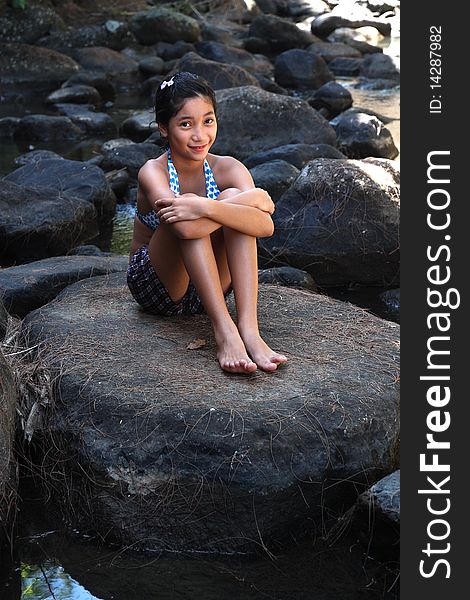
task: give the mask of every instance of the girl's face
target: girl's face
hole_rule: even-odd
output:
[[[198,160],[206,158],[208,152],[215,140],[217,132],[217,123],[213,105],[208,98],[196,96],[192,98],[187,99],[177,114],[170,119],[167,127],[160,124],[159,126],[161,134],[167,138],[173,155],[178,154],[191,160]]]

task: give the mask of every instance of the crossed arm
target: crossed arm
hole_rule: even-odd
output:
[[[176,196],[166,187],[147,191],[146,195],[149,201],[154,207],[161,221],[171,227],[177,236],[184,239],[194,239],[208,235],[223,225],[254,237],[267,237],[273,235],[274,227],[271,216],[274,211],[274,204],[266,191],[259,188],[255,188],[249,171],[239,162],[235,161],[232,168],[233,173],[229,174],[228,181],[234,186],[225,189],[222,193],[220,199],[216,201],[192,194],[185,194]],[[145,189],[146,179],[139,176],[139,184]]]

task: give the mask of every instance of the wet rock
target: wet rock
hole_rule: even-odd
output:
[[[131,145],[135,143],[131,140],[127,138],[116,138],[114,139],[108,140],[102,144],[101,149],[104,152],[106,152],[125,145]]]
[[[319,56],[328,63],[332,60],[339,57],[343,57],[361,59],[362,55],[360,51],[347,44],[326,42],[317,42],[310,45],[307,49],[307,51]]]
[[[93,71],[100,71],[107,74],[111,79],[112,83],[119,89],[124,89],[131,85],[136,85],[139,81],[140,74],[138,68],[138,63],[124,54],[105,47],[88,47],[74,50],[73,54],[78,63],[85,69]]]
[[[91,135],[102,136],[117,135],[117,128],[112,118],[106,113],[94,111],[92,106],[88,105],[76,104],[68,103],[70,104],[55,104],[56,110],[65,115],[76,125],[85,132]]]
[[[337,15],[337,14],[328,13],[326,14],[320,15],[313,20],[311,26],[311,32],[315,35],[321,38],[326,38],[334,31],[339,28],[348,28],[355,29],[368,26],[373,27],[384,36],[390,36],[391,32],[391,23],[377,19],[371,14],[371,18],[359,19],[355,19]]]
[[[352,97],[349,91],[338,83],[333,81],[330,81],[323,85],[308,98],[308,103],[317,110],[325,109],[325,117],[329,119],[336,116],[351,107],[353,103]]]
[[[199,40],[201,36],[199,25],[195,19],[167,8],[160,7],[153,9],[139,12],[132,17],[130,21],[130,28],[139,42],[144,45],[153,45],[160,41],[170,42],[176,42],[180,40],[187,42],[195,42]]]
[[[334,75],[330,72],[326,63],[321,57],[305,50],[299,49],[291,49],[280,54],[276,59],[274,72],[276,81],[279,85],[291,88],[308,89],[316,89],[320,87],[325,83],[334,79]]]
[[[68,250],[83,242],[95,238],[98,234],[98,227],[96,210],[90,202],[53,189],[27,187],[22,181],[20,186],[4,178],[0,187],[0,253],[2,265],[8,265],[46,258],[50,256],[67,254]],[[27,169],[29,165],[21,169]]]
[[[236,65],[222,63],[205,59],[197,54],[190,52],[180,59],[175,67],[175,71],[189,71],[205,78],[215,90],[244,86],[259,86],[257,79],[250,73],[246,70]]]
[[[12,172],[4,178],[3,182],[7,181],[23,186],[39,189],[45,189],[65,196],[87,201],[94,206],[100,224],[110,222],[115,212],[116,201],[108,184],[104,173],[99,167],[78,161],[49,159],[26,165]]]
[[[340,152],[334,147],[327,144],[290,144],[265,151],[258,152],[244,160],[244,164],[250,169],[257,165],[275,160],[283,160],[295,166],[299,170],[303,168],[307,163],[316,158],[332,158],[345,159],[345,155]]]
[[[270,195],[273,201],[276,202],[288,188],[292,185],[300,171],[291,164],[283,160],[273,160],[256,166],[251,169],[251,174],[256,186],[266,190]]]
[[[269,42],[265,39],[257,37],[251,36],[243,39],[242,44],[243,49],[253,54],[262,54],[267,55],[271,52]]]
[[[34,150],[18,156],[14,160],[14,164],[19,166],[23,166],[27,164],[33,163],[37,163],[39,161],[47,159],[58,159],[60,160],[64,158],[57,153],[47,150]]]
[[[73,256],[58,256],[32,262],[23,265],[0,269],[0,294],[6,308],[11,315],[22,318],[31,311],[46,304],[58,295],[65,287],[82,279],[103,275],[113,272],[124,272],[128,268],[128,256],[92,256],[77,255]]]
[[[312,291],[316,291],[317,288],[312,276],[305,271],[291,267],[285,266],[281,267],[275,267],[267,269],[259,269],[258,278],[259,283],[267,283],[302,289],[306,289]]]
[[[338,146],[342,152],[351,158],[362,158],[371,157],[388,158],[393,159],[397,157],[399,152],[394,143],[391,133],[377,117],[363,113],[355,112],[341,114],[331,121],[331,125],[335,128],[338,140]]]
[[[0,21],[0,42],[20,42],[33,44],[43,36],[60,29],[64,27],[64,23],[54,10],[52,6],[45,3],[34,2],[28,4],[27,9],[23,11],[13,8],[2,3]]]
[[[154,132],[158,130],[153,110],[143,110],[135,113],[123,121],[120,128],[120,133],[121,135],[130,139],[135,142],[143,142]]]
[[[324,508],[333,510],[352,502],[358,487],[396,468],[399,399],[397,379],[399,327],[355,307],[310,292],[260,284],[259,317],[261,330],[272,345],[292,357],[290,363],[273,374],[229,375],[218,367],[210,323],[206,315],[169,319],[141,313],[126,288],[125,275],[117,273],[80,282],[65,289],[54,302],[28,315],[24,323],[30,344],[46,342],[53,377],[61,369],[57,392],[60,398],[43,431],[51,458],[64,466],[55,476],[53,490],[71,526],[98,531],[106,540],[149,550],[193,550],[215,552],[256,550],[262,538],[264,548],[274,548],[304,531],[307,518],[320,525]],[[197,337],[207,341],[199,350],[188,350],[187,345]],[[54,360],[65,343],[68,351]],[[234,312],[233,298],[229,299],[229,311]]]
[[[98,91],[93,87],[86,85],[72,85],[74,86],[63,87],[53,92],[46,98],[45,102],[49,104],[69,103],[80,104],[92,104],[98,107],[101,103],[101,97]]]
[[[346,44],[357,50],[362,54],[366,54],[383,53],[383,48],[375,46],[364,41],[351,38],[352,39],[347,39]]]
[[[106,101],[114,100],[116,93],[116,89],[105,73],[97,71],[86,70],[82,70],[71,76],[61,87],[66,87],[78,85],[85,85],[97,89],[102,99]]]
[[[252,73],[263,73],[266,75],[273,73],[273,64],[264,56],[260,55],[256,56],[246,50],[239,48],[230,47],[220,43],[212,41],[206,41],[196,44],[196,51],[203,57],[209,60],[229,64],[236,65]]]
[[[259,247],[264,266],[287,265],[303,269],[311,273],[318,285],[326,287],[346,285],[357,283],[388,286],[399,279],[399,175],[394,162],[382,159],[346,160],[316,159],[306,165],[294,183],[277,203],[274,215],[275,231],[272,237],[259,239]]]
[[[0,45],[0,71],[2,75],[2,84],[40,84],[44,87],[53,86],[64,81],[79,70],[79,65],[70,57],[51,50],[31,45],[19,43],[5,43]]]
[[[116,170],[125,168],[132,179],[136,179],[140,169],[149,159],[156,158],[162,154],[164,151],[154,144],[144,143],[134,143],[132,144],[119,146],[104,153],[104,159],[101,167],[106,171]]]
[[[224,90],[217,91],[218,117],[218,137],[213,147],[214,153],[231,155],[241,160],[257,152],[288,144],[307,143],[324,143],[336,146],[336,138],[333,127],[302,99],[275,94],[250,86]]]
[[[29,115],[21,118],[14,132],[14,137],[18,139],[46,141],[44,142],[59,141],[66,139],[75,140],[83,138],[83,131],[68,118],[64,116],[38,115]]]
[[[396,85],[400,82],[400,73],[394,60],[390,56],[383,54],[370,54],[364,58],[361,68],[361,75],[371,79],[379,79],[390,80]]]
[[[7,541],[12,539],[11,535],[16,507],[16,493],[18,478],[17,464],[14,455],[14,443],[16,423],[17,393],[13,372],[4,355],[0,344],[0,547],[3,551]]]
[[[253,19],[249,27],[248,36],[264,39],[269,45],[272,52],[280,52],[295,48],[305,48],[317,40],[311,33],[302,30],[289,20],[273,15],[261,15]]]
[[[354,77],[360,74],[362,65],[363,59],[359,59],[338,57],[331,60],[328,64],[328,68],[333,72],[335,76],[339,76]]]
[[[110,187],[117,197],[118,201],[122,200],[125,196],[130,182],[130,176],[128,172],[125,168],[121,169],[107,172],[106,177]]]

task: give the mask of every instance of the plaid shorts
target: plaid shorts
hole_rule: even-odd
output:
[[[155,314],[169,316],[200,314],[205,312],[202,302],[194,286],[190,280],[186,293],[178,303],[172,300],[167,290],[158,277],[150,261],[148,246],[144,245],[135,252],[131,259],[127,272],[127,284],[135,300],[142,306],[145,311]],[[227,297],[231,291],[231,287],[224,296]]]

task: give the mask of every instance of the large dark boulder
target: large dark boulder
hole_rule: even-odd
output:
[[[68,103],[81,104],[92,104],[96,106],[100,105],[102,100],[98,90],[91,86],[80,84],[70,86],[62,87],[52,92],[44,101],[48,104]]]
[[[130,143],[132,144],[120,145],[104,151],[104,159],[101,166],[106,171],[110,171],[125,168],[129,174],[131,178],[136,179],[140,168],[150,159],[156,158],[162,154],[163,150],[154,144],[148,143]]]
[[[399,153],[394,143],[393,138],[389,130],[385,127],[384,123],[375,116],[360,112],[352,111],[348,111],[341,114],[334,119],[331,124],[335,129],[337,135],[339,148],[346,156],[357,159],[371,157],[395,159]]]
[[[322,111],[322,114],[325,114],[326,118],[331,118],[350,108],[353,103],[352,95],[345,87],[334,81],[329,81],[316,90],[308,99],[310,105],[317,110]]]
[[[116,89],[108,76],[104,72],[89,70],[81,70],[73,75],[63,83],[62,87],[66,87],[78,85],[86,85],[94,88],[97,90],[104,101],[113,100],[115,99]]]
[[[389,285],[399,279],[399,175],[392,161],[373,159],[357,160],[316,159],[306,165],[295,182],[277,203],[274,215],[275,231],[272,237],[259,239],[260,250],[265,266],[286,264],[308,271],[320,286],[336,286],[354,283],[378,285]]]
[[[241,160],[257,152],[284,145],[302,143],[307,144],[324,143],[336,146],[336,136],[333,129],[325,119],[304,100],[272,93],[250,86],[217,91],[218,117],[218,136],[213,148],[215,153],[232,155]]]
[[[261,15],[253,19],[249,27],[248,36],[266,40],[269,44],[271,51],[278,52],[294,48],[305,48],[317,40],[312,34],[297,27],[292,21],[273,15]]]
[[[66,140],[80,140],[83,136],[83,131],[68,118],[64,116],[57,116],[37,114],[35,115],[27,115],[12,122],[8,122],[9,117],[0,120],[0,129],[5,137],[13,137],[20,140],[50,142]]]
[[[395,61],[389,56],[385,54],[370,54],[362,61],[360,74],[364,77],[371,79],[378,79],[389,80],[391,84],[398,85],[400,81],[400,72]]]
[[[85,69],[93,71],[103,72],[112,75],[134,75],[138,73],[138,63],[124,54],[105,47],[86,47],[74,50],[74,56],[79,64]]]
[[[343,43],[317,42],[310,45],[307,49],[308,52],[320,56],[328,63],[335,58],[342,57],[361,59],[362,55],[360,51],[347,44]]]
[[[120,132],[121,136],[130,139],[135,142],[144,142],[153,132],[158,131],[158,127],[155,121],[155,116],[153,110],[145,110],[136,112],[125,119],[120,126]]]
[[[26,10],[19,10],[8,6],[4,7],[5,2],[2,2],[0,8],[1,12],[0,21],[0,42],[21,42],[30,44],[34,44],[41,37],[54,32],[63,28],[64,24],[49,2],[36,2],[28,2]]]
[[[236,65],[223,63],[206,59],[193,52],[190,52],[180,59],[175,67],[174,72],[179,71],[189,71],[206,79],[215,90],[244,86],[260,86],[255,76],[245,69]]]
[[[277,159],[253,167],[250,171],[256,186],[266,190],[270,195],[273,201],[277,202],[282,195],[294,182],[300,171],[294,166],[286,161]]]
[[[194,18],[164,7],[160,7],[153,9],[139,12],[132,17],[130,21],[130,26],[131,30],[139,42],[144,45],[153,45],[160,41],[169,42],[176,42],[180,40],[188,42],[197,42],[201,36],[199,24]]]
[[[130,31],[127,24],[119,21],[108,20],[105,23],[97,25],[84,25],[80,27],[69,27],[65,30],[61,31],[57,31],[38,40],[37,44],[44,47],[55,49],[61,52],[69,53],[71,48],[91,47],[94,46],[107,47],[113,50],[121,50],[137,41]]]
[[[304,532],[307,520],[320,526],[325,511],[351,505],[360,489],[396,468],[398,433],[398,326],[354,307],[307,291],[267,285],[260,285],[259,314],[261,331],[275,348],[282,349],[291,360],[273,374],[229,375],[218,367],[209,317],[160,318],[141,312],[126,288],[125,275],[118,273],[72,284],[52,303],[28,315],[23,325],[29,344],[40,344],[57,384],[57,402],[43,429],[49,460],[62,466],[54,474],[52,490],[71,526],[96,531],[106,540],[149,550],[237,551],[272,548]],[[207,341],[198,351],[187,348],[194,338]],[[234,313],[233,298],[228,309]]]
[[[291,88],[308,89],[317,89],[327,82],[334,80],[334,76],[330,71],[326,63],[321,56],[312,53],[301,49],[291,49],[280,54],[276,59],[274,72],[276,81],[279,85]]]
[[[17,43],[5,43],[0,45],[0,69],[3,84],[34,84],[42,87],[47,86],[53,89],[57,84],[62,82],[79,70],[79,65],[71,58],[55,51],[27,44]]]
[[[326,38],[338,28],[348,28],[355,29],[368,26],[374,27],[384,36],[390,36],[391,32],[391,24],[383,20],[377,19],[371,14],[370,18],[361,18],[357,19],[342,15],[326,13],[318,16],[311,22],[311,32],[315,35],[321,38]]]
[[[332,158],[345,159],[345,155],[340,152],[334,147],[327,144],[290,144],[258,152],[250,156],[244,160],[244,164],[250,169],[257,165],[276,160],[283,160],[293,165],[298,169],[302,169],[307,163],[316,158]]]
[[[114,215],[116,204],[115,198],[111,191],[103,171],[98,167],[78,161],[60,159],[41,160],[33,164],[28,164],[14,171],[5,177],[3,181],[7,181],[23,186],[38,189],[47,189],[68,197],[85,200],[94,206],[100,223],[108,223]]]
[[[209,60],[220,62],[228,64],[236,65],[252,73],[261,73],[269,76],[273,71],[273,65],[266,57],[259,54],[255,55],[241,48],[230,47],[218,42],[210,41],[196,43],[196,51],[203,57]]]
[[[85,241],[95,238],[98,234],[98,227],[96,210],[92,203],[86,200],[71,196],[57,189],[28,187],[24,184],[14,183],[4,178],[1,182],[0,191],[0,255],[2,264],[6,265],[36,260],[50,256],[66,254],[68,250]]]
[[[94,136],[100,137],[115,136],[117,133],[117,128],[111,116],[106,113],[95,111],[93,106],[89,105],[68,103],[61,103],[54,106],[57,111],[66,116],[78,127],[85,133]]]
[[[29,263],[0,270],[0,297],[9,313],[20,318],[24,317],[27,313],[44,305],[56,297],[58,293],[67,286],[82,279],[103,275],[113,272],[127,270],[128,262],[128,256],[92,256],[74,255],[53,257]]]
[[[0,550],[3,556],[4,546],[9,538],[11,541],[12,525],[16,506],[17,466],[14,454],[14,444],[17,404],[17,392],[13,372],[3,353],[1,345],[0,346]]]

